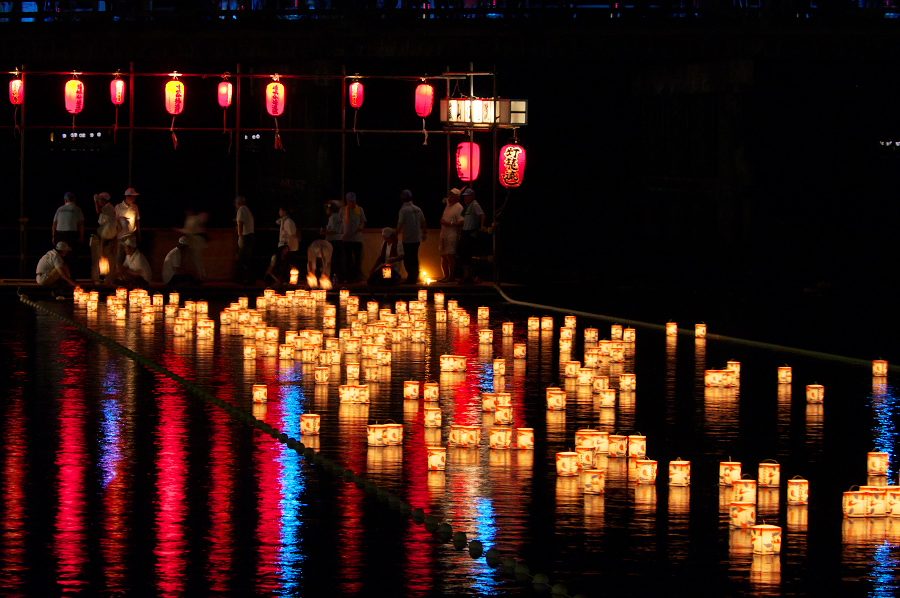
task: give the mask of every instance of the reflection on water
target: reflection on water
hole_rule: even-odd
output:
[[[322,433],[302,440],[419,508],[445,519],[454,529],[567,583],[571,592],[596,593],[596,587],[630,587],[636,595],[658,594],[687,579],[704,579],[704,589],[715,595],[823,593],[834,582],[879,596],[897,593],[900,527],[895,518],[834,521],[836,488],[861,483],[866,449],[895,452],[898,412],[892,386],[859,375],[859,369],[791,359],[804,377],[825,379],[830,397],[848,397],[815,406],[775,382],[775,367],[786,358],[699,338],[691,349],[656,331],[639,330],[639,342],[597,362],[594,375],[607,377],[616,399],[606,407],[589,386],[564,375],[566,360],[587,368],[586,350],[610,345],[583,342],[580,327],[570,349],[560,350],[559,329],[526,331],[525,315],[503,306],[492,306],[493,344],[479,343],[477,327],[427,321],[427,343],[387,339],[393,353],[389,367],[351,353],[330,367],[328,383],[314,382],[315,364],[263,356],[263,345],[218,327],[216,340],[173,336],[173,326],[160,317],[152,326],[109,318],[102,308],[90,324],[295,438],[300,438],[300,415],[319,413]],[[440,544],[424,527],[395,515],[361,488],[320,470],[275,439],[235,422],[224,410],[200,403],[177,384],[46,318],[38,318],[40,334],[6,343],[11,390],[2,400],[3,455],[0,592],[50,594],[70,589],[124,594],[141,584],[160,594],[361,595],[491,595],[529,589],[447,544]],[[800,473],[811,480],[811,505],[786,505],[779,489],[757,489],[758,517],[783,526],[785,539],[781,556],[752,554],[748,529],[729,529],[730,487],[717,486],[718,461],[740,459],[746,474],[755,475],[758,462],[775,457],[782,465],[782,481]],[[657,484],[638,484],[634,459],[600,456],[596,466],[606,469],[606,494],[584,494],[580,476],[557,477],[554,453],[573,448],[576,429],[647,434],[648,458],[659,460]],[[534,450],[487,448],[491,428],[508,425],[481,409],[484,392],[509,392],[513,428],[535,428]],[[426,470],[426,446],[446,445],[450,424],[478,425],[483,439],[479,448],[450,447],[445,472]],[[319,308],[268,312],[267,323],[283,332],[316,328],[323,314]],[[742,363],[741,388],[705,388],[703,372],[736,356]],[[370,404],[340,403],[337,386],[347,381],[347,363],[359,363],[361,381],[369,384]],[[367,446],[366,424],[394,421],[404,424],[402,446]],[[403,380],[436,381],[441,403],[402,399]],[[692,460],[692,487],[667,486],[667,464],[676,457]],[[467,356],[466,372],[439,372],[438,356],[449,353]],[[547,386],[560,386],[567,397],[564,411],[547,410]],[[442,428],[425,428],[425,406],[440,406]],[[639,372],[637,391],[619,389],[619,374]],[[268,402],[251,406],[251,386],[266,383]],[[52,558],[31,558],[32,543],[51,546]],[[515,320],[515,336],[502,337],[499,322]],[[506,358],[506,375],[495,373],[493,357]],[[527,358],[513,358],[514,343],[525,343]],[[259,358],[244,359],[244,346],[260,348]],[[646,575],[648,568],[662,561],[671,564]],[[40,432],[38,414],[52,424]],[[599,326],[601,340],[609,336],[609,327]],[[48,490],[33,480],[53,480]]]

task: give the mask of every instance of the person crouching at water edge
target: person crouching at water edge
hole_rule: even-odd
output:
[[[192,254],[193,250],[190,245],[191,241],[188,236],[181,236],[176,247],[169,251],[164,260],[163,269],[163,281],[167,288],[174,289],[200,285],[200,278],[197,266]]]
[[[61,300],[65,298],[61,289],[76,287],[75,283],[71,276],[69,268],[65,261],[66,256],[71,252],[71,247],[65,241],[58,241],[54,248],[48,251],[39,261],[36,268],[36,283],[42,287],[49,288],[54,297]]]
[[[307,283],[310,288],[320,287],[327,290],[331,289],[331,275],[333,251],[334,249],[331,243],[327,239],[320,238],[311,242],[307,250]]]
[[[112,284],[129,288],[147,288],[152,277],[151,270],[148,260],[137,247],[137,243],[134,237],[129,237],[124,240],[122,244],[125,250],[125,257],[124,261],[118,268],[111,280]]]
[[[382,230],[383,241],[380,253],[368,277],[368,284],[373,286],[394,285],[399,284],[401,279],[400,268],[404,254],[402,245],[398,241],[397,230],[388,227]]]

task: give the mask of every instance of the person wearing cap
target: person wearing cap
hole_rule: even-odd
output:
[[[480,233],[485,229],[485,213],[475,198],[475,192],[471,187],[467,187],[462,191],[463,209],[463,221],[461,234],[459,242],[458,253],[462,270],[462,282],[468,283],[474,281],[473,264],[473,257],[476,253]]]
[[[95,210],[98,216],[97,224],[98,224],[96,235],[92,236],[91,244],[92,250],[92,277],[95,282],[99,281],[100,277],[99,260],[104,257],[107,259],[107,267],[115,262],[116,242],[118,227],[115,209],[111,202],[111,195],[105,191],[93,195]]]
[[[419,250],[421,242],[425,241],[427,237],[427,229],[423,211],[413,203],[413,196],[411,191],[407,189],[400,192],[401,207],[398,216],[397,231],[402,240],[404,257],[403,261],[407,276],[405,282],[415,284],[419,282]]]
[[[65,283],[74,288],[76,284],[71,275],[65,260],[66,256],[70,253],[71,247],[64,241],[58,241],[38,262],[36,269],[36,281],[39,286],[53,288],[53,294],[57,296],[58,291]]]
[[[343,272],[348,282],[353,282],[362,279],[361,269],[363,240],[362,231],[366,224],[366,218],[364,210],[357,203],[356,192],[346,192],[346,204],[343,210],[341,222],[342,226],[342,233],[341,237],[344,260]]]
[[[403,246],[398,240],[397,230],[387,227],[382,230],[382,237],[383,241],[380,253],[373,266],[369,274],[368,280],[368,284],[375,286],[398,284],[401,280],[400,271],[400,266],[403,261],[404,251]],[[390,268],[389,276],[385,276],[385,266]]]
[[[60,241],[63,241],[73,249],[84,242],[84,216],[82,210],[76,203],[76,197],[74,193],[70,192],[66,192],[63,197],[64,201],[63,205],[58,208],[55,213],[52,224],[52,243],[55,244]]]
[[[133,238],[136,242],[140,240],[140,212],[137,203],[137,199],[139,195],[136,189],[132,187],[128,187],[125,191],[123,201],[115,206],[115,213],[117,224],[117,236],[118,242],[117,263],[121,264],[124,260],[126,253],[124,243],[126,239]]]
[[[178,240],[176,247],[169,251],[164,260],[162,272],[163,283],[168,287],[175,288],[198,285],[200,281],[199,274],[196,270],[195,261],[191,258],[192,249],[190,245],[190,239],[184,234]]]
[[[289,249],[289,253],[288,260],[295,263],[300,241],[300,236],[295,222],[290,215],[289,211],[283,204],[279,209],[279,218],[275,221],[279,228],[279,233],[278,248],[286,244]]]
[[[440,221],[441,227],[439,242],[439,249],[441,260],[442,277],[438,282],[452,281],[455,275],[457,246],[461,228],[463,223],[462,213],[463,207],[460,202],[460,195],[461,191],[457,188],[452,188],[445,199],[446,205]]]
[[[252,259],[255,242],[255,225],[253,215],[246,203],[246,198],[240,195],[235,198],[234,204],[236,211],[235,221],[236,225],[238,253],[237,264],[237,281],[244,284],[251,284],[256,280],[252,273]]]
[[[152,276],[151,269],[148,260],[138,248],[135,238],[132,236],[123,240],[122,244],[125,250],[126,256],[123,262],[119,267],[111,282],[120,285],[132,288],[138,287],[145,288],[149,286]]]
[[[334,270],[333,275],[335,279],[343,280],[344,277],[342,268],[343,264],[342,243],[341,239],[343,227],[342,222],[342,207],[340,201],[336,200],[332,200],[325,203],[327,219],[325,228],[323,230],[325,241],[329,242],[332,248],[332,258],[331,262]]]

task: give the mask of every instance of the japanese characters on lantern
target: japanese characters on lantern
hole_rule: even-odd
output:
[[[500,150],[498,171],[500,184],[505,188],[517,188],[523,183],[526,163],[526,149],[517,143],[504,145]]]
[[[83,110],[84,102],[84,84],[77,79],[71,79],[65,83],[65,105],[67,112],[74,115],[79,113]]]
[[[113,105],[118,106],[122,105],[125,100],[126,85],[124,80],[117,78],[110,81],[110,100]]]
[[[165,104],[166,110],[170,115],[175,116],[179,115],[184,111],[186,90],[183,83],[175,78],[166,83],[165,88]]]
[[[286,98],[284,85],[276,79],[267,85],[265,97],[266,99],[266,107],[268,114],[274,117],[281,116],[284,111]]]
[[[359,81],[353,81],[348,88],[348,93],[350,106],[355,109],[360,109],[364,102],[365,92],[363,83]]]

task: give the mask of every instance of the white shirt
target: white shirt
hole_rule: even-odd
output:
[[[404,202],[399,212],[397,227],[398,233],[403,243],[420,243],[422,240],[422,232],[425,226],[425,221],[424,214],[421,209],[410,201]]]
[[[254,222],[254,218],[248,207],[245,205],[241,205],[237,211],[235,221],[243,224],[243,235],[255,234]]]
[[[118,235],[120,239],[132,234],[136,231],[140,216],[139,210],[137,205],[130,206],[124,200],[115,206],[115,213],[118,224]]]
[[[115,238],[117,233],[117,220],[116,209],[111,203],[107,202],[100,210],[98,218],[98,233],[101,238],[107,240]]]
[[[288,245],[290,251],[294,252],[299,249],[299,236],[297,232],[297,228],[295,223],[290,217],[286,216],[275,221],[279,224],[279,237],[278,248],[284,245]]]
[[[452,224],[458,224],[462,218],[463,207],[461,203],[458,202],[451,205],[448,203],[443,212],[442,217],[442,221]],[[442,224],[441,235],[455,235],[458,231],[457,227],[446,224]]]
[[[64,266],[64,261],[62,257],[56,249],[51,249],[45,255],[40,258],[36,268],[36,282],[42,285],[54,283],[60,277],[62,269]]]
[[[68,202],[58,208],[56,212],[53,220],[56,224],[56,230],[59,232],[77,232],[84,219],[83,213],[80,207],[73,203]]]
[[[148,261],[144,255],[139,250],[135,250],[131,255],[126,255],[123,264],[125,267],[132,271],[138,272],[141,277],[148,283],[151,281],[152,275],[150,266]]]
[[[162,277],[164,283],[168,284],[178,269],[180,269],[182,264],[182,253],[179,247],[175,247],[166,255],[163,266]]]
[[[344,208],[342,208],[337,211],[329,215],[328,221],[326,227],[326,240],[331,241],[341,241],[342,223],[341,214]]]

